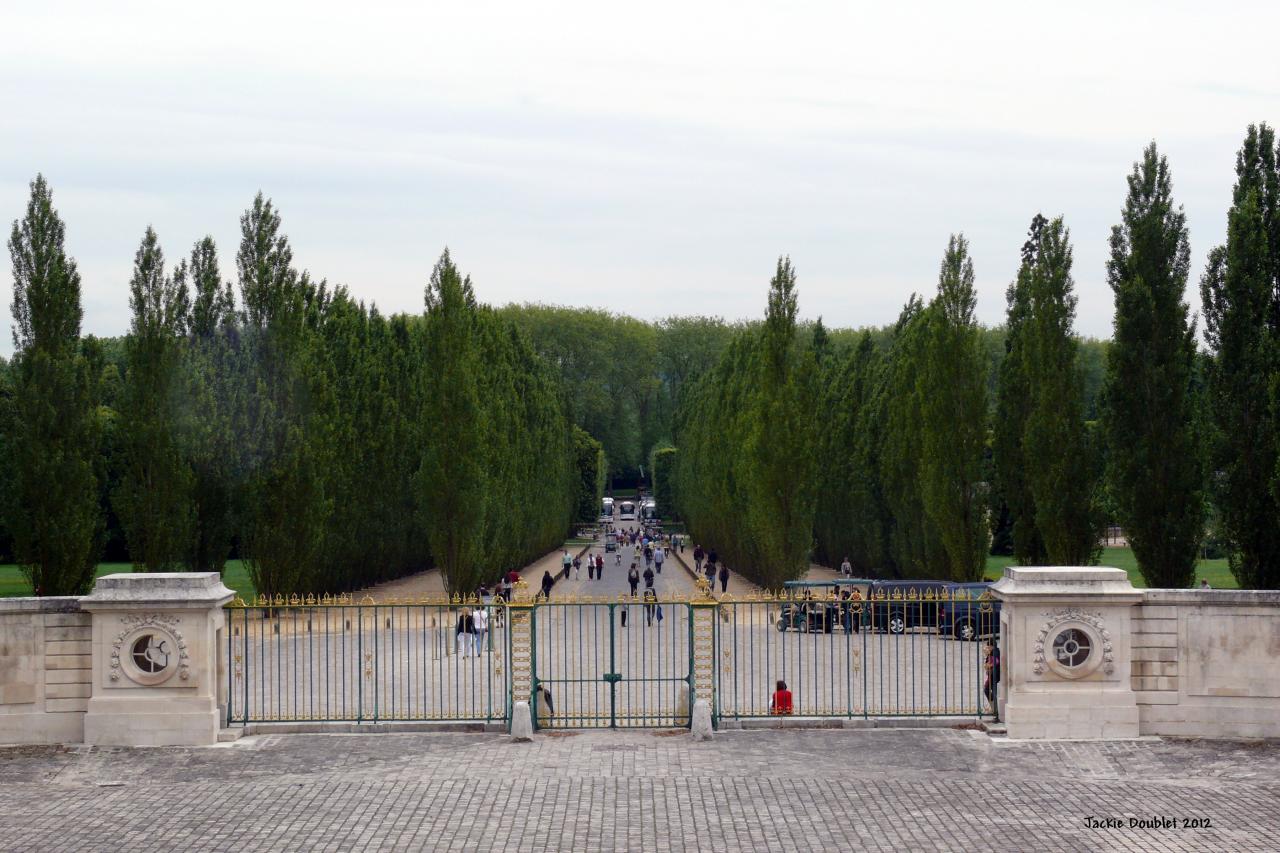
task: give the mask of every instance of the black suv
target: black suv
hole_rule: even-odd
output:
[[[899,635],[911,628],[933,628],[937,626],[942,605],[949,597],[950,583],[936,580],[879,580],[873,582],[869,588],[862,623],[866,627]]]
[[[999,632],[1000,600],[990,593],[990,584],[982,582],[951,584],[950,599],[944,602],[937,624],[939,633],[943,635],[949,634],[959,640],[974,640],[995,635]]]

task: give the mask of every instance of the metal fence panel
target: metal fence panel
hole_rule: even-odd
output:
[[[810,717],[993,716],[995,706],[985,697],[989,644],[998,642],[998,615],[991,599],[945,594],[912,597],[843,600],[830,596],[761,595],[739,600],[727,597],[718,604],[716,717],[736,719],[776,716],[773,699],[777,682],[784,681],[792,697],[792,715]]]
[[[230,606],[226,609],[227,723],[298,721],[455,721],[490,722],[507,720],[509,697],[505,609],[500,605],[470,605],[487,613],[488,631],[482,635],[461,635],[455,630],[464,605],[453,602],[374,603],[324,598]]]

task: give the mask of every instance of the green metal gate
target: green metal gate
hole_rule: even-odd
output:
[[[534,720],[536,728],[688,727],[690,718],[690,698],[693,682],[693,610],[688,602],[658,601],[649,603],[629,598],[611,602],[539,602],[532,607],[531,651]]]

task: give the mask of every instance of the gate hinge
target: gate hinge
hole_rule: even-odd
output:
[[[622,679],[621,673],[606,673],[601,677],[604,682],[612,684],[620,682]]]

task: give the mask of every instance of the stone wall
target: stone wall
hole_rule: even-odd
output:
[[[0,743],[76,743],[84,740],[84,717],[91,691],[92,633],[90,613],[80,610],[80,599],[73,597],[0,599]]]
[[[1138,701],[1141,733],[1153,735],[1221,737],[1280,737],[1280,592],[1221,590],[1144,590],[1142,602],[1133,608],[1131,685]]]

